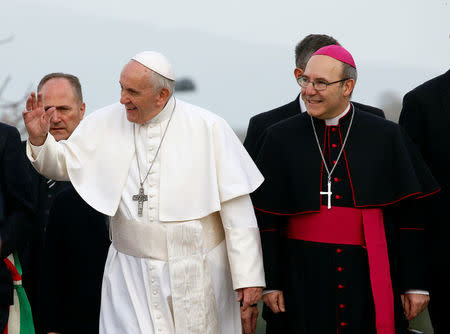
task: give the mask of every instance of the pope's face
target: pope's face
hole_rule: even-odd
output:
[[[138,62],[131,60],[123,69],[120,77],[121,93],[120,103],[124,105],[126,109],[127,117],[128,121],[135,123],[142,124],[156,116],[163,108],[165,104],[161,100],[161,96],[160,92],[156,92],[150,82],[150,70]]]
[[[68,139],[83,118],[85,110],[85,104],[80,102],[76,97],[75,93],[71,84],[66,78],[54,78],[47,81],[42,87],[40,91],[42,95],[44,108],[47,110],[51,107],[56,107],[50,123],[50,132],[56,141]]]
[[[329,119],[335,117],[344,111],[349,102],[349,98],[354,84],[353,80],[346,80],[344,84],[338,83],[328,86],[325,90],[317,91],[311,83],[305,88],[301,89],[302,98],[305,104],[308,114],[320,119]],[[343,69],[341,62],[328,56],[321,55],[317,55],[310,58],[308,62],[303,75],[313,82],[317,81],[332,82],[343,79],[342,74]]]

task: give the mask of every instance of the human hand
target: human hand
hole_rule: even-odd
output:
[[[264,302],[272,311],[272,312],[276,314],[276,313],[285,312],[285,306],[283,292],[279,290],[277,291],[272,292],[265,294],[264,294],[262,298]]]
[[[262,287],[249,287],[245,288],[242,288],[237,290],[238,294],[238,302],[241,302],[241,310],[246,311],[248,307],[250,307],[257,303],[261,298],[262,294]]]
[[[41,146],[45,141],[50,128],[50,122],[55,110],[54,106],[45,111],[42,99],[42,94],[38,94],[37,98],[36,100],[36,95],[33,91],[28,98],[26,104],[26,110],[22,114],[27,131],[29,135],[29,139],[32,144],[36,146]]]
[[[249,307],[244,311],[242,305],[241,309],[241,313],[242,333],[245,334],[253,334],[256,330],[257,321],[258,315],[258,310],[256,306],[250,307]]]
[[[428,304],[430,299],[429,295],[410,293],[412,294],[402,294],[401,297],[403,307],[405,316],[408,321],[414,319],[417,315],[423,311]]]

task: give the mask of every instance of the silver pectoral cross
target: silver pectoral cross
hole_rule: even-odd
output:
[[[139,190],[139,194],[135,195],[133,195],[132,200],[134,201],[138,201],[138,216],[142,216],[143,209],[143,205],[144,201],[148,201],[148,196],[144,194],[144,190],[142,186],[142,184]]]
[[[321,195],[328,195],[328,209],[331,209],[331,194],[332,196],[331,187],[331,182],[332,181],[328,180],[328,191],[326,192],[321,191],[320,194]]]

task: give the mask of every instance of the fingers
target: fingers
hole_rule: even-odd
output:
[[[37,108],[39,109],[43,109],[43,100],[42,95],[40,92],[37,97]]]
[[[272,312],[276,314],[281,312],[285,312],[284,305],[284,300],[283,295],[281,291],[275,291],[277,292],[273,292],[263,295],[263,300],[268,307],[272,310]],[[280,307],[279,300],[281,295],[282,301],[283,311]]]
[[[27,110],[35,110],[37,106],[36,97],[36,96],[35,92],[32,92],[30,96],[31,98],[31,104],[30,109]]]
[[[261,298],[262,292],[262,288],[258,287],[250,287],[248,288],[243,288],[242,292],[243,292],[242,306],[244,307],[244,310],[250,307],[258,302]]]
[[[279,308],[281,312],[285,312],[285,307],[284,296],[282,292],[280,290],[279,299],[278,297],[278,302]]]
[[[252,333],[256,332],[257,321],[258,317],[258,309],[257,307],[253,307],[252,319],[251,324]]]
[[[255,332],[256,330],[258,311],[256,307],[250,307],[245,310],[241,306],[241,315],[242,329],[242,333],[247,334],[251,334]]]
[[[28,98],[27,97],[26,106],[26,111],[31,111],[32,109],[32,104],[33,94],[32,92]]]
[[[52,107],[50,108],[43,113],[43,117],[45,121],[45,123],[49,123],[54,114],[56,110],[56,108],[54,107]]]
[[[428,304],[429,300],[429,296],[428,295],[418,294],[407,294],[406,297],[409,301],[410,309],[409,313],[407,317],[407,320],[411,320],[418,316],[425,308]]]
[[[243,297],[243,290],[242,288],[237,290],[238,294],[238,298],[237,301],[240,302],[242,301]]]
[[[404,314],[407,320],[409,320],[410,319],[411,309],[410,301],[408,295],[401,295],[402,303],[404,311]]]

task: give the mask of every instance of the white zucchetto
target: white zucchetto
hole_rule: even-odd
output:
[[[155,72],[170,80],[175,80],[174,72],[170,63],[166,57],[162,54],[158,52],[152,51],[144,51],[135,55],[132,59],[136,61]]]

